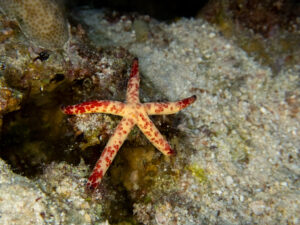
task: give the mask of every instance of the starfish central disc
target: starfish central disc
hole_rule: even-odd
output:
[[[138,118],[139,113],[143,113],[142,112],[146,113],[146,110],[145,110],[143,105],[139,103],[138,104],[130,103],[129,104],[125,106],[124,115],[124,117],[130,118],[134,120],[135,124],[136,122],[137,124]]]

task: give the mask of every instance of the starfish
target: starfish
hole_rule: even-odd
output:
[[[127,86],[126,101],[125,103],[121,102],[108,100],[92,101],[85,102],[80,104],[63,107],[62,110],[65,114],[75,115],[73,114],[96,113],[106,113],[121,116],[123,117],[106,145],[89,178],[86,186],[91,189],[95,189],[100,183],[102,178],[106,172],[126,138],[134,126],[137,125],[151,143],[160,151],[165,155],[169,156],[174,154],[174,151],[150,119],[148,115],[156,115],[173,114],[188,106],[193,103],[196,99],[195,95],[177,102],[160,102],[140,103],[139,96],[139,83],[140,81],[138,63],[138,59],[135,58],[132,65],[130,77]]]

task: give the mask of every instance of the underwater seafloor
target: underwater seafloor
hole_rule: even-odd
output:
[[[202,19],[190,19],[182,18],[169,24],[157,21],[147,16],[108,15],[102,10],[81,9],[71,15],[77,25],[71,27],[68,48],[64,53],[50,53],[49,58],[28,49],[29,45],[19,29],[4,22],[2,28],[7,36],[1,38],[1,82],[2,98],[12,105],[1,117],[2,128],[1,135],[0,190],[0,224],[103,224],[159,224],[300,224],[300,204],[299,178],[300,172],[300,148],[299,82],[300,64],[296,61],[291,63],[269,66],[251,57],[233,40],[224,36],[218,28]],[[92,99],[110,99],[123,101],[131,63],[135,56],[139,58],[141,78],[141,101],[173,101],[196,95],[197,101],[176,115],[153,117],[153,121],[177,152],[176,157],[166,158],[150,144],[137,129],[133,130],[111,166],[98,191],[86,192],[85,184],[92,168],[118,121],[118,117],[94,114],[79,116],[62,115],[60,105],[73,104]],[[299,58],[298,50],[285,58]]]

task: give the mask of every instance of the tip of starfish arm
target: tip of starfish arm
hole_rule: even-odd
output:
[[[181,109],[185,108],[196,101],[197,98],[196,95],[194,95],[190,97],[182,100],[180,101],[179,102],[180,107]]]
[[[188,105],[189,105],[195,102],[197,98],[196,95],[194,95],[190,97],[185,99]]]
[[[137,75],[139,71],[138,58],[134,58],[132,65],[131,70],[130,78],[133,77]]]
[[[175,150],[171,149],[169,149],[168,155],[171,156],[175,156],[176,154]]]
[[[89,178],[87,183],[87,187],[89,190],[93,190],[97,188],[101,181],[101,179],[103,175],[103,174],[102,170],[98,171],[97,169],[93,171]]]
[[[95,190],[97,187],[99,183],[95,182],[92,182],[88,181],[86,185],[87,189],[90,190]]]
[[[194,95],[190,97],[191,99],[191,103],[195,102],[197,98],[197,97],[198,96]]]
[[[66,114],[71,114],[70,106],[61,106],[61,111]]]

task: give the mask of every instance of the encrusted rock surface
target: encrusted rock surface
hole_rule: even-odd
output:
[[[69,36],[68,26],[67,21],[63,12],[60,6],[56,0],[28,0],[24,1],[14,0],[0,0],[0,7],[10,19],[16,20],[21,29],[29,40],[38,46],[43,48],[52,49],[62,49],[64,45],[67,41]]]
[[[1,212],[0,223],[5,224],[90,224],[97,221],[100,222],[101,205],[90,200],[85,191],[85,185],[87,169],[86,165],[82,164],[76,167],[63,163],[49,165],[45,170],[44,175],[33,181],[12,172],[7,164],[2,160],[0,160],[0,206]]]

